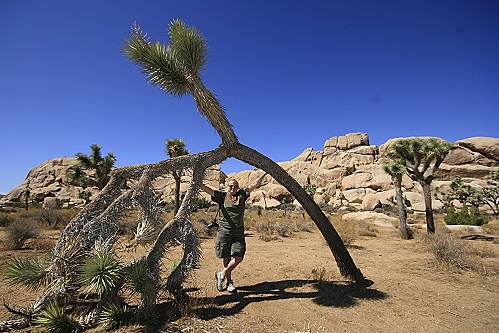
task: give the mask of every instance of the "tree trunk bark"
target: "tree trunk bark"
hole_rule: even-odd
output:
[[[181,174],[182,170],[174,170],[173,172],[173,176],[175,181],[174,198],[174,214],[177,214],[178,211],[180,206],[180,194]]]
[[[406,239],[410,239],[410,232],[407,223],[407,214],[405,208],[402,191],[401,184],[402,179],[402,175],[398,176],[393,176],[393,182],[395,187],[396,199],[397,206],[399,218],[399,229],[401,234],[401,238]]]
[[[422,185],[424,198],[426,215],[427,231],[429,233],[435,233],[435,229],[433,213],[432,206],[431,187],[430,184],[425,181],[419,183]]]
[[[297,181],[288,174],[285,170],[272,160],[264,155],[252,149],[241,144],[231,147],[230,153],[231,156],[263,170],[268,173],[277,181],[281,184],[295,197],[312,219],[320,230],[330,249],[336,261],[341,274],[352,281],[359,283],[363,282],[364,278],[360,270],[357,268],[343,242],[331,223],[317,204],[303,188],[299,185]]]
[[[228,146],[236,145],[239,143],[238,139],[233,130],[232,126],[226,116],[225,111],[217,99],[214,93],[206,87],[198,75],[193,75],[190,79],[189,90],[195,101],[199,112],[204,115],[217,132],[221,138],[223,143]]]

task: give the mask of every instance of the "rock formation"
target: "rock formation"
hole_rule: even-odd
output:
[[[351,133],[344,136],[336,136],[326,140],[322,152],[308,148],[291,161],[278,163],[303,186],[310,184],[316,187],[314,198],[317,203],[339,208],[344,206],[370,212],[383,204],[391,204],[391,198],[395,195],[390,176],[383,171],[382,165],[386,160],[382,155],[396,139],[390,139],[379,147],[369,144],[369,136],[364,133]],[[464,181],[476,186],[486,186],[485,180],[489,173],[499,168],[499,138],[474,137],[455,142],[453,147],[436,173],[432,186],[434,190],[448,192],[451,179],[458,174]],[[29,200],[34,200],[54,207],[81,206],[85,202],[79,196],[83,188],[69,184],[65,173],[76,163],[76,159],[64,157],[47,161],[31,170],[24,182],[0,199],[0,205],[10,201],[24,202],[29,188]],[[271,180],[250,195],[250,204],[270,207],[278,205],[284,201],[292,203],[294,199],[284,187]],[[237,179],[242,187],[247,186],[260,175],[260,170],[247,170],[227,175],[222,172],[218,165],[207,170],[205,182],[212,187],[220,187],[228,176]],[[420,185],[405,176],[403,180],[403,190],[412,210],[424,212],[424,204]],[[173,201],[174,182],[173,177],[157,178],[153,183],[154,190],[163,201],[169,202]],[[188,169],[181,182],[181,193],[185,193],[190,178]],[[433,207],[437,209],[443,205],[440,201],[434,200]],[[93,196],[99,191],[94,188],[86,188]],[[204,198],[209,199],[203,192]]]

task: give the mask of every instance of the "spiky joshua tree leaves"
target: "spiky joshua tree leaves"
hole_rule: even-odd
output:
[[[135,236],[136,244],[150,241],[150,246],[146,255],[123,264],[123,271],[131,275],[122,282],[121,289],[136,286],[142,298],[134,317],[142,321],[153,318],[159,291],[167,291],[173,295],[178,295],[186,278],[191,271],[199,266],[201,255],[199,239],[189,217],[191,206],[199,191],[207,168],[220,163],[232,156],[268,173],[294,196],[317,225],[331,250],[341,274],[361,286],[365,278],[356,266],[338,234],[324,213],[307,193],[283,168],[266,156],[240,143],[225,115],[225,111],[213,93],[204,86],[199,73],[205,68],[208,48],[204,37],[193,27],[188,26],[180,20],[173,20],[168,26],[169,41],[165,44],[150,41],[135,22],[130,34],[125,38],[122,51],[129,60],[138,65],[150,84],[175,97],[180,97],[189,94],[194,98],[198,110],[210,123],[221,137],[222,143],[211,151],[188,155],[176,156],[154,164],[128,166],[116,169],[111,172],[109,181],[95,199],[81,210],[65,228],[55,246],[53,259],[47,271],[49,278],[41,296],[30,308],[32,313],[40,313],[53,299],[74,300],[78,294],[82,281],[75,272],[81,271],[86,259],[97,249],[112,250],[116,243],[119,217],[125,210],[138,209],[141,222]],[[192,169],[192,178],[177,213],[169,222],[162,221],[163,214],[157,204],[152,188],[152,183],[157,177],[169,175],[173,170]],[[171,273],[161,271],[163,257],[170,248],[181,244],[183,251],[182,259]],[[84,323],[90,325],[97,322],[103,308],[113,310],[112,306],[101,306],[84,315]],[[110,311],[119,315],[123,308],[118,307],[117,311]]]
[[[201,115],[205,116],[221,137],[223,143],[229,146],[238,143],[238,139],[225,115],[225,111],[218,101],[213,92],[206,88],[201,80],[200,72],[206,68],[208,46],[204,37],[193,27],[188,26],[180,20],[175,19],[168,26],[168,33],[170,40],[165,46],[159,42],[150,42],[137,23],[134,24],[132,33],[128,35],[123,46],[123,53],[130,61],[138,65],[147,78],[151,85],[156,86],[167,94],[180,97],[190,93],[195,100],[197,108]]]

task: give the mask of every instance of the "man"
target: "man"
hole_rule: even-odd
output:
[[[237,180],[233,179],[229,180],[227,192],[215,190],[203,184],[201,185],[201,189],[212,197],[212,200],[220,204],[220,209],[219,226],[215,243],[216,257],[223,259],[223,270],[215,273],[217,290],[224,291],[223,283],[227,281],[226,291],[233,293],[237,292],[232,279],[232,271],[242,262],[246,250],[246,246],[244,234],[244,217],[245,203],[251,192],[260,186],[266,174],[266,172],[257,178],[248,188],[240,189]]]

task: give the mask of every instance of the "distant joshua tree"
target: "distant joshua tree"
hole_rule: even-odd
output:
[[[108,153],[108,155],[103,158],[101,152],[101,146],[97,144],[94,144],[90,146],[92,152],[89,156],[79,152],[75,155],[78,163],[71,167],[67,175],[69,181],[74,184],[84,187],[91,186],[97,187],[101,190],[106,185],[110,178],[109,175],[116,161],[116,158],[113,153]],[[94,180],[86,176],[83,169],[90,170],[95,170],[96,174],[96,179]]]
[[[432,206],[431,183],[434,178],[434,172],[440,165],[452,147],[452,143],[436,138],[409,138],[397,140],[393,143],[385,153],[385,156],[394,159],[401,159],[404,163],[406,172],[412,180],[416,181],[422,186],[426,212],[427,229],[428,233],[435,233],[435,229]]]
[[[185,148],[186,144],[182,139],[178,138],[172,139],[168,137],[165,141],[166,148],[165,153],[171,158],[173,158],[189,154],[189,150]],[[175,182],[174,205],[174,211],[175,215],[178,211],[180,206],[180,191],[181,177],[184,169],[178,169],[171,172]]]

